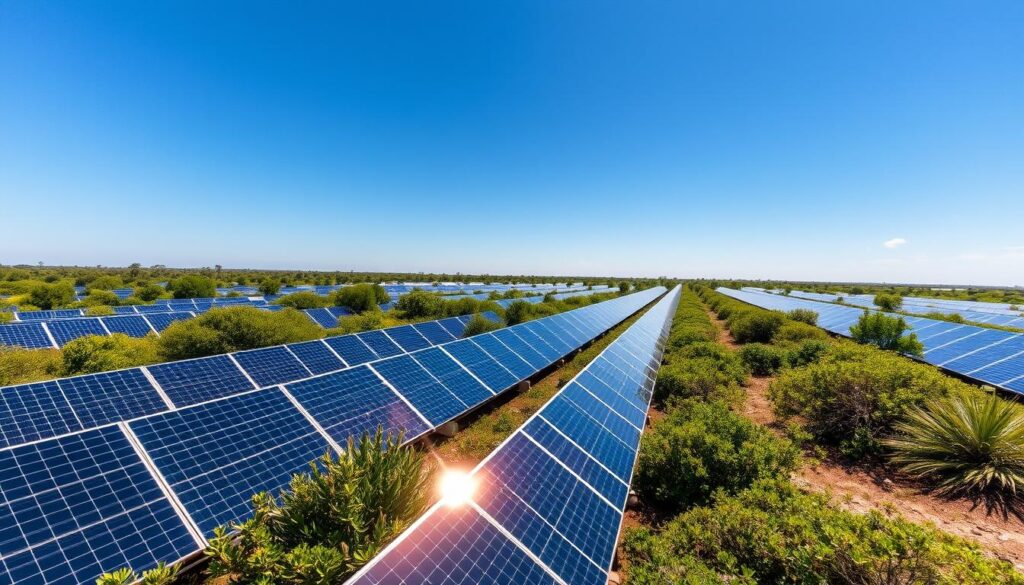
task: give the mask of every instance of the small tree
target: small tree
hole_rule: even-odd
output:
[[[624,294],[629,292],[632,287],[631,283],[627,281],[623,281],[618,284],[619,292]]]
[[[164,288],[156,284],[151,283],[136,289],[134,296],[146,302],[151,302],[161,297],[166,292]]]
[[[923,352],[923,346],[914,333],[903,335],[910,328],[902,317],[889,316],[882,313],[872,313],[865,310],[857,324],[850,328],[851,337],[858,342],[870,344],[886,350],[892,350],[911,355],[920,356]]]
[[[818,318],[818,313],[809,309],[795,309],[788,312],[787,315],[790,319],[810,325],[815,325]]]
[[[87,284],[87,288],[90,292],[94,290],[99,290],[108,291],[122,287],[124,284],[120,278],[115,276],[102,276],[93,280]]]
[[[463,333],[463,337],[469,337],[501,328],[500,324],[485,317],[479,313],[475,313],[466,326]]]
[[[874,304],[882,309],[882,310],[891,312],[899,310],[902,304],[902,297],[896,294],[880,293],[874,296]]]
[[[510,326],[528,321],[532,317],[533,311],[533,307],[529,302],[523,301],[515,301],[506,308],[504,319],[506,324]]]
[[[332,304],[328,298],[309,291],[302,291],[286,295],[276,300],[275,304],[294,308],[299,310],[326,307]]]
[[[266,278],[260,282],[258,289],[263,295],[274,295],[278,293],[280,289],[280,282],[278,279],[270,278]]]
[[[377,284],[362,283],[341,288],[333,293],[332,297],[335,305],[346,307],[356,313],[362,313],[389,301],[390,297],[384,288]]]
[[[100,372],[149,364],[158,361],[156,346],[152,338],[135,338],[119,333],[109,336],[87,335],[73,340],[65,345],[62,352],[64,375],[74,375]]]
[[[443,305],[445,301],[437,294],[425,291],[417,290],[403,295],[398,299],[395,308],[406,318],[419,318],[440,316],[443,310]]]
[[[179,299],[188,298],[208,298],[216,296],[216,286],[213,280],[207,277],[196,275],[188,275],[171,281],[168,285],[168,289],[172,291],[175,298]]]
[[[75,298],[75,291],[73,286],[68,282],[59,282],[52,284],[40,284],[32,288],[30,291],[28,300],[30,304],[41,309],[50,310],[71,304]]]

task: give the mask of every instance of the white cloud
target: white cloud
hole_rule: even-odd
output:
[[[894,238],[889,240],[888,240],[883,243],[884,247],[891,249],[893,249],[908,243],[907,239],[901,238]]]

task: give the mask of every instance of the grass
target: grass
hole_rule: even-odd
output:
[[[584,350],[573,357],[563,366],[539,381],[523,394],[512,394],[510,399],[479,412],[454,437],[436,441],[434,451],[445,464],[460,467],[472,467],[489,454],[547,402],[559,389],[587,366],[594,358],[642,315],[640,311],[611,330]]]

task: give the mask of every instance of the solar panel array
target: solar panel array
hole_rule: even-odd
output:
[[[923,361],[1002,389],[1024,394],[1024,335],[1000,330],[920,317],[902,316],[924,346]],[[838,335],[849,336],[851,326],[857,323],[864,310],[840,305],[756,291],[719,288],[721,293],[762,308],[787,311],[798,308],[811,309],[819,314],[817,325]]]
[[[456,506],[441,501],[350,580],[351,585],[424,583],[532,585],[537,584],[606,585],[623,516],[640,439],[662,354],[680,294],[678,286],[628,329],[471,473],[477,484],[469,502]]]
[[[483,348],[505,351],[490,333],[440,344],[353,367],[332,351],[328,340],[272,348],[161,365],[0,389],[0,426],[6,446],[0,452],[0,583],[88,583],[103,573],[126,565],[140,572],[160,561],[174,561],[203,547],[215,526],[246,518],[249,497],[258,490],[278,491],[312,460],[361,433],[381,427],[388,432],[403,432],[409,442],[520,382],[516,374],[497,376],[515,351],[497,358]],[[652,289],[502,330],[504,339],[526,344],[554,362],[653,301],[664,289]],[[299,374],[295,360],[306,370],[304,379],[259,389],[255,379],[276,380],[281,371]],[[525,368],[518,362],[510,366],[521,375],[537,373],[542,363]],[[346,368],[310,377],[308,373],[333,365],[345,364]],[[441,322],[428,329],[435,337],[455,324]],[[452,353],[474,353],[476,362],[463,364]],[[372,351],[364,335],[347,336]],[[414,342],[411,334],[397,336],[410,348]],[[388,348],[377,337],[373,347]],[[386,331],[373,332],[390,339]]]

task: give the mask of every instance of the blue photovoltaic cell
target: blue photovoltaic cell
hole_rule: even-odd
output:
[[[411,352],[431,346],[431,343],[414,328],[410,325],[397,327],[385,329],[386,334],[406,352]]]
[[[332,328],[338,326],[338,317],[333,316],[326,308],[317,308],[313,309],[306,309],[304,312],[315,322],[325,328]]]
[[[579,345],[569,335],[565,330],[563,325],[554,321],[545,320],[529,322],[536,325],[539,330],[545,332],[540,334],[555,347],[561,349],[566,353],[570,352],[576,349]]]
[[[392,341],[381,331],[370,331],[356,334],[356,336],[374,351],[379,357],[383,358],[390,357],[404,353],[401,348]]]
[[[347,366],[320,340],[291,344],[287,346],[313,374],[317,375],[342,369]]]
[[[540,412],[540,416],[593,456],[623,481],[629,481],[636,453],[612,433],[601,426],[568,400],[560,395],[554,399]]]
[[[144,337],[153,331],[142,316],[138,315],[130,316],[126,315],[124,316],[104,317],[102,320],[111,334],[117,333],[121,333],[138,338]]]
[[[475,406],[494,396],[487,388],[439,348],[432,348],[412,354],[413,358],[458,398],[469,407]]]
[[[561,357],[565,355],[577,347],[562,338],[554,334],[550,328],[546,327],[544,322],[538,320],[528,322],[522,325],[522,328],[534,334],[556,350]]]
[[[177,313],[163,313],[148,315],[145,317],[158,332],[162,332],[173,323],[177,321],[191,319],[194,315],[190,312],[179,312]]]
[[[486,384],[495,392],[501,392],[517,383],[519,379],[487,354],[469,339],[465,339],[445,345],[444,349]]]
[[[436,427],[453,418],[467,409],[467,405],[462,402],[409,355],[403,355],[376,362],[371,366],[377,371],[422,414]]]
[[[564,354],[540,337],[535,331],[523,326],[515,326],[507,330],[530,345],[535,350],[544,356],[549,363],[553,363],[563,356]]]
[[[51,381],[0,388],[0,448],[76,431],[82,428],[61,391],[56,381]]]
[[[325,342],[350,366],[356,365],[376,360],[379,357],[355,335],[346,335],[342,336],[326,338]]]
[[[1024,336],[1015,336],[1014,338],[987,348],[980,349],[975,352],[946,362],[940,365],[956,371],[970,373],[990,365],[997,361],[1006,359],[1024,351]]]
[[[194,306],[190,302],[187,309],[174,309],[167,305],[160,304],[156,305],[137,305],[136,308],[140,313],[164,313],[175,310],[194,310]]]
[[[629,488],[626,484],[600,465],[597,460],[589,456],[558,432],[541,418],[535,417],[524,427],[524,432],[550,452],[560,461],[579,475],[589,484],[599,491],[611,502],[621,507],[625,505]]]
[[[337,320],[342,316],[354,314],[350,310],[344,307],[336,306],[327,308],[327,310],[335,319],[335,324],[331,326],[337,326]]]
[[[0,584],[60,584],[93,583],[102,573],[125,567],[140,571],[153,567],[159,561],[173,562],[200,549],[119,427],[112,426],[0,451]]]
[[[535,350],[520,337],[515,334],[511,329],[506,328],[492,332],[491,335],[532,366],[535,372],[545,368],[552,364],[553,360],[546,357]]]
[[[282,346],[239,352],[232,354],[235,359],[260,387],[265,387],[298,380],[311,376],[311,374],[289,350]]]
[[[155,365],[146,367],[174,404],[180,406],[190,405],[254,388],[252,384],[226,354],[204,358]]]
[[[141,419],[129,423],[145,450],[189,514],[206,536],[210,536],[216,526],[247,519],[251,514],[251,497],[258,492],[265,491],[276,494],[287,485],[293,474],[309,470],[309,463],[330,450],[329,444],[279,389],[273,389],[243,395]]]
[[[574,380],[562,389],[561,395],[587,414],[602,426],[611,432],[625,444],[634,446],[639,443],[640,431],[608,406],[600,401],[593,395],[588,392]]]
[[[458,317],[453,317],[440,320],[437,323],[453,336],[456,339],[461,338],[465,329],[465,322]]]
[[[624,397],[619,393],[614,391],[591,372],[588,370],[581,373],[574,382],[583,387],[614,410],[620,415],[631,422],[635,427],[642,428],[647,414],[639,409],[643,406],[637,404],[643,388],[638,388],[631,399]]]
[[[85,429],[154,413],[169,408],[140,369],[135,368],[61,379],[57,382],[75,414]]]
[[[412,326],[431,343],[435,345],[455,340],[454,336],[437,322],[431,321],[432,322],[419,323]]]
[[[306,410],[337,443],[345,444],[349,438],[356,438],[365,433],[374,433],[379,425],[386,432],[405,432],[405,439],[411,439],[429,430],[426,424],[367,366],[362,366],[286,385],[289,391]]]
[[[127,315],[138,314],[134,307],[135,306],[122,306],[112,307],[116,315]]]
[[[107,336],[106,332],[103,328],[98,319],[93,318],[87,319],[76,319],[54,320],[48,322],[47,326],[59,346],[62,347],[69,342],[82,336],[91,335]]]
[[[495,337],[490,333],[474,336],[471,342],[476,344],[499,363],[512,373],[519,380],[524,380],[537,372],[539,368],[535,368],[503,344]]]
[[[43,328],[42,323],[10,323],[8,324],[0,324],[0,345],[17,346],[33,349],[38,348],[52,348],[53,344]]]
[[[354,581],[353,585],[419,585],[434,584],[457,585],[553,585],[557,582],[539,565],[473,508],[468,506],[452,507],[441,506],[432,511],[430,516],[385,556]]]
[[[924,356],[929,362],[939,364],[972,351],[988,346],[996,342],[1013,338],[1014,334],[1004,331],[984,329],[968,337],[953,341],[944,346],[927,351]]]

